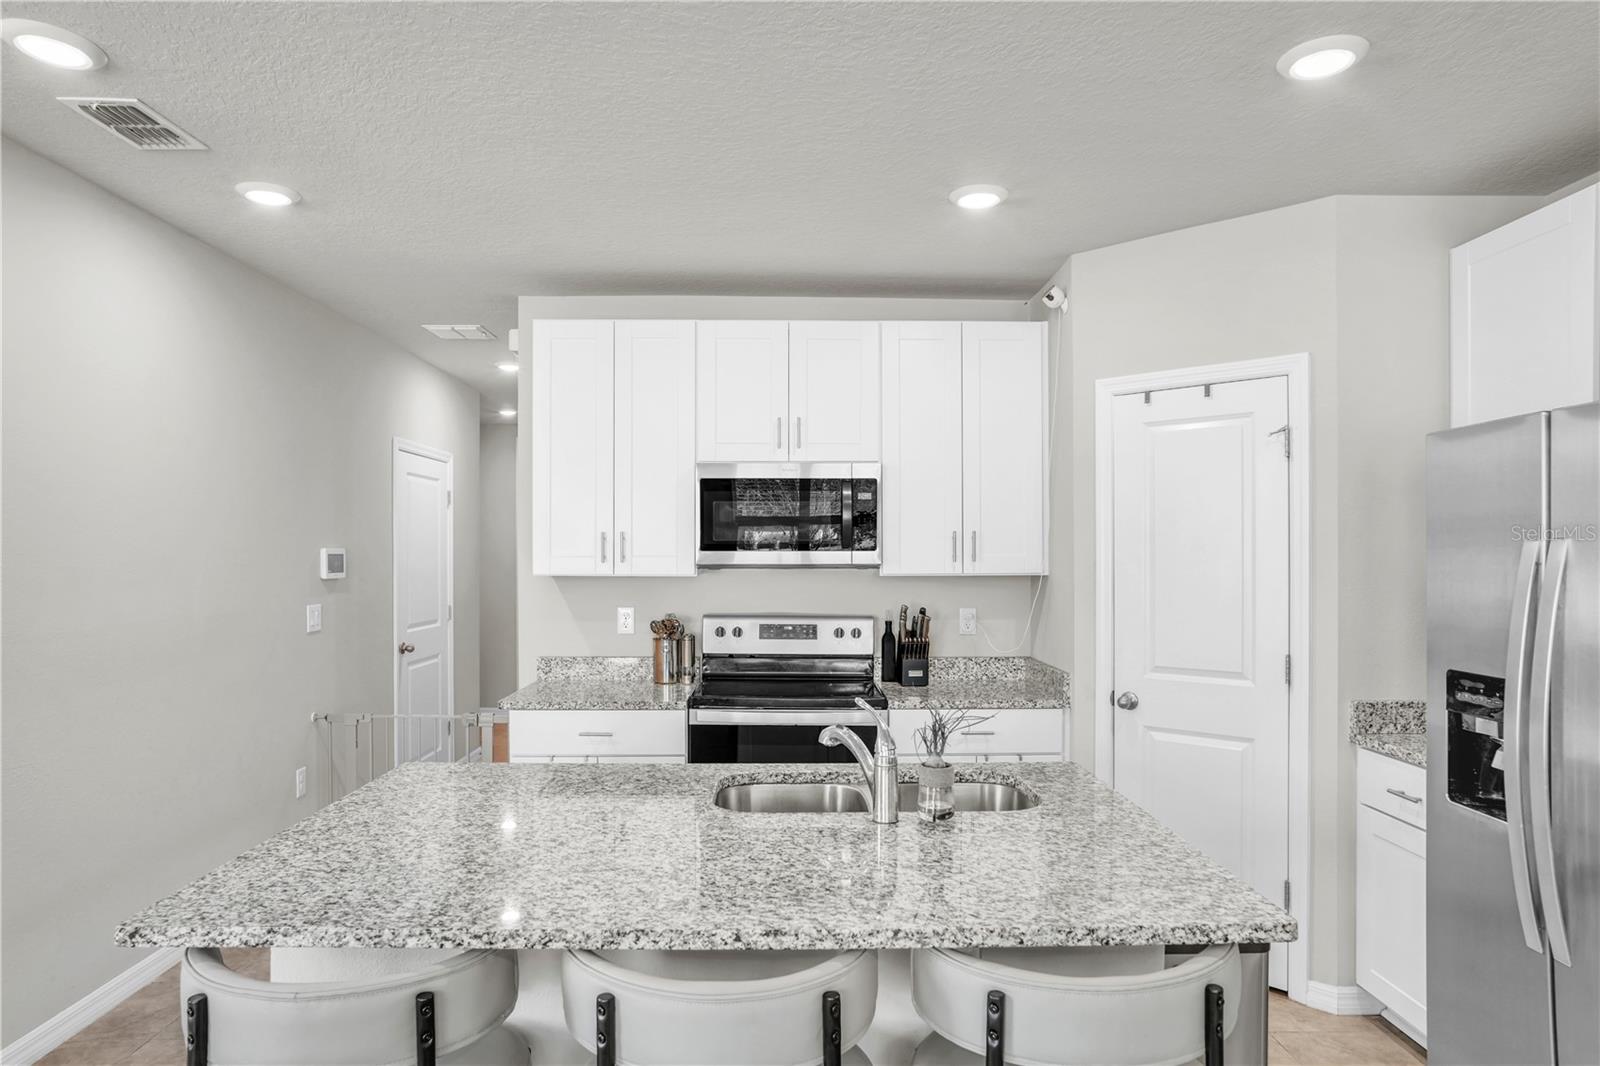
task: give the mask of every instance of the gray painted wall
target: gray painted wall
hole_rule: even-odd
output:
[[[484,424],[481,429],[480,474],[480,696],[483,706],[494,707],[500,699],[517,689],[516,548],[516,424]]]
[[[936,620],[940,654],[993,655],[983,636],[961,637],[956,632],[957,608],[972,605],[1001,651],[1022,644],[1018,654],[1028,654],[1032,636],[1024,637],[1025,621],[1036,583],[1031,578],[880,578],[875,572],[748,570],[706,571],[693,578],[550,578],[531,574],[530,497],[531,432],[525,431],[534,406],[528,374],[519,383],[519,412],[517,541],[519,674],[521,684],[530,681],[536,657],[551,654],[648,655],[651,640],[646,622],[672,610],[698,631],[698,617],[712,611],[847,611],[882,616],[903,602],[927,607]],[[525,337],[534,318],[660,318],[918,320],[1027,320],[1029,310],[1023,301],[691,296],[522,297],[518,318]],[[633,636],[615,635],[615,607],[635,606],[638,622]]]
[[[1070,529],[1069,544],[1053,546],[1056,574],[1046,583],[1037,656],[1074,671],[1073,757],[1088,766],[1094,762],[1094,710],[1108,683],[1094,677],[1095,381],[1123,375],[1301,352],[1310,352],[1312,399],[1312,665],[1303,677],[1311,692],[1312,916],[1310,978],[1343,985],[1353,981],[1353,752],[1346,740],[1345,706],[1351,698],[1422,698],[1423,675],[1421,462],[1423,436],[1445,423],[1448,365],[1448,249],[1537,206],[1537,197],[1335,197],[1074,255],[1055,278],[1070,291],[1064,348],[1070,365],[1071,461],[1056,464],[1054,529]],[[1063,653],[1061,633],[1071,640],[1071,654]]]
[[[4,217],[3,584],[3,1022],[0,1041],[9,1044],[137,960],[110,940],[119,920],[318,808],[327,754],[308,715],[389,709],[392,697],[391,440],[397,434],[455,454],[456,702],[463,711],[478,707],[478,396],[466,386],[325,308],[8,140],[3,142]],[[317,549],[330,544],[350,551],[350,577],[337,583],[318,580]],[[309,766],[317,789],[303,801],[292,797],[295,767]],[[304,605],[323,603],[323,632],[304,634]],[[240,205],[240,225],[270,226],[273,220]]]

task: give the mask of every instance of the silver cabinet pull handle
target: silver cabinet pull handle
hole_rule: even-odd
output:
[[[1556,870],[1551,814],[1552,801],[1550,767],[1551,747],[1552,679],[1558,622],[1571,540],[1559,538],[1551,540],[1542,577],[1532,656],[1528,732],[1528,791],[1532,808],[1530,818],[1535,870],[1551,957],[1563,966],[1573,965]]]
[[[626,539],[626,531],[619,532],[618,551],[618,563],[626,562],[626,552],[627,548]]]
[[[607,560],[607,534],[604,532],[600,532],[600,562],[604,564]]]
[[[1421,804],[1423,798],[1411,795],[1405,791],[1393,788],[1386,788],[1387,793],[1407,802],[1414,804]]]
[[[1537,542],[1528,542],[1523,545],[1512,599],[1506,658],[1503,728],[1504,783],[1507,831],[1514,895],[1526,946],[1538,955],[1544,953],[1541,933],[1534,914],[1525,829],[1525,814],[1522,797],[1524,760],[1523,741],[1527,706],[1525,696],[1528,661],[1528,641],[1532,621],[1535,579],[1539,568],[1541,545]]]
[[[971,534],[971,558],[973,562],[977,561],[977,554],[978,550],[977,546],[978,534],[975,529]]]
[[[776,420],[776,448],[781,451],[783,446],[782,419],[780,415]]]
[[[799,449],[803,447],[802,442],[802,420],[800,416],[796,416],[792,441],[795,449]]]
[[[951,540],[951,562],[954,564],[959,562],[959,548],[958,544],[959,538],[958,531],[952,529]]]
[[[969,736],[991,736],[995,735],[995,731],[990,730],[986,731],[980,730],[963,730],[960,735]]]
[[[581,731],[576,735],[587,738],[596,737],[602,738],[607,737],[612,737],[614,733],[607,731]]]

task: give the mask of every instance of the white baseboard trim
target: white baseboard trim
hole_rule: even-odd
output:
[[[1381,1013],[1384,1004],[1356,985],[1341,986],[1315,981],[1307,981],[1305,1005],[1324,1012],[1337,1015],[1373,1015]]]
[[[182,948],[157,949],[0,1051],[0,1062],[8,1066],[30,1066],[110,1011],[164,972],[182,957]]]

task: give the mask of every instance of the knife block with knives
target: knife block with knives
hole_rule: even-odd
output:
[[[929,682],[929,662],[931,643],[931,621],[925,608],[921,608],[916,616],[908,617],[908,606],[902,605],[900,611],[900,639],[897,651],[898,666],[896,671],[898,682],[905,687],[926,687]]]

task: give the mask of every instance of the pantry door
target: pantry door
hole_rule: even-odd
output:
[[[1269,899],[1284,900],[1289,873],[1289,515],[1288,378],[1272,377],[1115,396],[1113,400],[1112,514],[1114,786]],[[1286,972],[1280,951],[1273,952],[1274,984],[1282,985]]]
[[[452,464],[450,454],[397,439],[393,465],[394,626],[395,670],[394,727],[395,762],[452,760],[453,671],[452,666],[453,595],[451,510],[453,493],[451,484]]]

